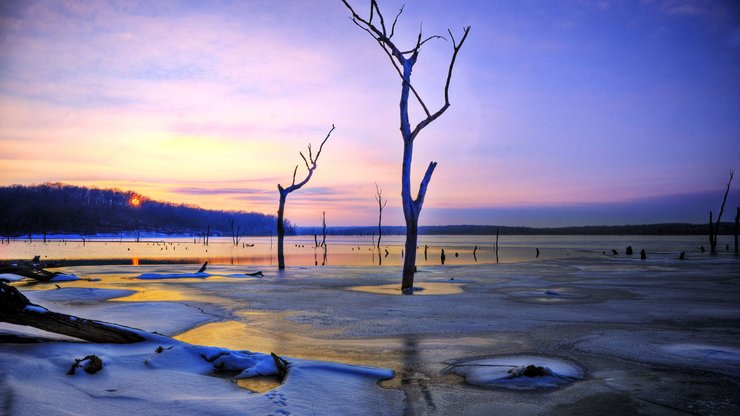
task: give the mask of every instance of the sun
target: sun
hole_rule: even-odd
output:
[[[139,198],[137,196],[133,196],[129,201],[132,206],[137,207],[139,206],[141,202]]]

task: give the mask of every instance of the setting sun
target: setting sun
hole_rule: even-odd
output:
[[[133,196],[130,200],[130,204],[135,207],[137,207],[139,206],[141,202],[139,198],[137,196]]]

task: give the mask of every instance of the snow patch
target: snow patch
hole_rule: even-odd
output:
[[[565,360],[539,356],[504,356],[470,360],[453,363],[449,370],[465,378],[466,382],[485,387],[495,387],[518,390],[530,390],[544,388],[553,388],[566,383],[583,378],[584,373],[578,366]]]
[[[52,282],[56,282],[73,281],[81,280],[79,277],[73,274],[67,274],[59,273],[53,277],[48,281]]]
[[[9,281],[7,282],[19,281],[23,279],[25,277],[9,273],[0,273],[0,281]]]

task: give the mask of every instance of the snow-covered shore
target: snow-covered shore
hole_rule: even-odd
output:
[[[673,258],[579,257],[513,264],[423,267],[417,275],[417,286],[455,284],[455,290],[422,296],[363,292],[356,287],[388,285],[399,281],[399,269],[372,267],[294,267],[283,272],[263,267],[263,278],[235,279],[228,276],[244,272],[240,267],[220,266],[209,268],[207,278],[187,278],[192,266],[73,266],[60,271],[100,281],[79,281],[30,285],[14,282],[33,302],[57,311],[114,322],[178,338],[157,354],[161,341],[126,345],[93,345],[22,327],[0,323],[0,333],[5,341],[19,334],[44,338],[41,343],[0,342],[0,408],[4,414],[253,414],[257,415],[420,414],[614,414],[732,414],[740,405],[740,276],[740,260],[729,255],[705,256],[682,261]],[[226,348],[259,362],[273,351],[293,363],[285,383],[263,393],[248,392],[233,381],[238,369],[213,375],[213,364],[202,358]],[[512,389],[499,382],[489,384],[485,366],[495,365],[510,356],[517,367],[529,361],[559,371],[560,362],[571,365],[563,370],[565,382],[533,389]],[[95,353],[103,359],[104,369],[96,374],[64,375],[74,360]],[[182,272],[182,278],[134,279],[146,273],[171,276]],[[455,370],[475,364],[475,380],[465,381],[466,373]]]

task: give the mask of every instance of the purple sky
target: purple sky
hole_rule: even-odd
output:
[[[389,200],[384,224],[403,224],[400,206],[400,170],[402,143],[397,125],[400,82],[386,56],[368,35],[353,25],[341,1],[11,1],[0,2],[0,185],[57,182],[134,190],[155,199],[195,204],[208,208],[274,212],[277,205],[277,182],[287,186],[308,142],[317,146],[334,123],[337,128],[325,148],[312,182],[289,197],[286,216],[299,225],[317,225],[324,210],[330,225],[362,225],[376,222],[375,182]],[[728,173],[740,163],[740,6],[734,1],[379,1],[389,19],[405,3],[395,40],[410,48],[422,22],[425,34],[461,33],[466,24],[473,29],[459,56],[451,86],[452,107],[417,138],[413,165],[416,184],[430,160],[438,162],[421,217],[421,224],[580,225],[686,221],[705,222],[709,209],[718,210]],[[426,43],[414,72],[415,84],[431,107],[439,106],[451,47],[445,40]],[[732,187],[725,220],[730,220],[740,202],[737,183]],[[368,10],[367,1],[351,1],[359,12]]]

